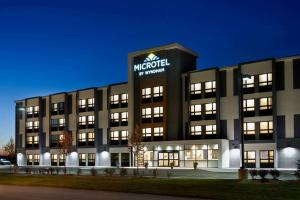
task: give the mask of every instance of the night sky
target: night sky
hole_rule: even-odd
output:
[[[14,135],[14,101],[23,98],[79,89],[89,87],[106,85],[112,83],[127,81],[127,56],[129,52],[170,43],[177,42],[199,53],[198,69],[216,66],[220,67],[263,58],[278,57],[300,54],[300,28],[299,24],[300,14],[299,10],[300,1],[277,0],[267,1],[232,1],[168,0],[136,1],[132,0],[82,1],[48,0],[30,1],[0,0],[0,103],[0,146],[8,141],[9,137]]]

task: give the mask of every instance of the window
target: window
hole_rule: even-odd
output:
[[[27,118],[38,117],[39,115],[39,106],[30,106],[32,107],[28,107],[26,108],[26,112]]]
[[[89,109],[90,108],[94,107],[94,98],[89,98],[90,99],[87,99]]]
[[[33,129],[33,122],[26,122],[26,129],[30,130]]]
[[[265,122],[261,122],[259,123],[260,129],[260,136],[259,134],[260,139],[266,140],[269,139],[273,139],[273,122],[271,121],[267,121]]]
[[[191,105],[191,116],[201,116],[201,105],[199,104],[195,104],[197,105]]]
[[[80,116],[79,119],[79,125],[86,125],[86,117],[84,116]]]
[[[119,131],[111,131],[110,134],[110,144],[113,145],[118,145],[119,143]]]
[[[266,97],[264,98],[260,98],[259,103],[259,109],[262,110],[272,109],[272,97]]]
[[[274,166],[274,151],[272,150],[264,150],[260,151],[260,167],[263,168],[273,168]]]
[[[163,96],[163,86],[157,86],[153,88],[153,97],[159,97]]]
[[[56,154],[51,154],[51,166],[57,166],[58,164],[58,155]]]
[[[39,121],[34,121],[33,124],[33,129],[36,131],[38,131],[39,127]]]
[[[34,106],[33,109],[34,116],[37,116],[39,113],[39,106]]]
[[[122,94],[121,95],[121,104],[124,106],[122,107],[127,106],[128,102],[128,93],[124,93]]]
[[[33,111],[33,107],[27,107],[26,110],[27,117],[30,117],[28,116],[32,117]]]
[[[154,111],[153,109],[154,112],[153,117],[163,117],[163,107],[154,107]]]
[[[255,106],[254,99],[246,99],[244,100],[243,101],[243,111],[254,111],[255,110]]]
[[[142,122],[147,123],[151,122],[151,116],[152,118],[151,112],[151,108],[142,108]]]
[[[63,130],[65,126],[65,119],[63,118],[59,118],[61,119],[51,119],[51,131],[54,131]]]
[[[122,112],[121,115],[121,125],[123,126],[127,126],[128,124],[128,112]]]
[[[216,81],[208,81],[210,82],[205,82],[205,93],[212,93],[216,91]]]
[[[190,94],[194,95],[197,94],[201,94],[201,83],[191,83],[190,88]]]
[[[243,88],[254,88],[254,77],[252,74],[249,79],[249,77],[245,78],[243,78]]]
[[[87,133],[88,138],[87,136],[88,139],[88,142],[94,142],[95,141],[95,137],[94,132],[91,132]]]
[[[94,117],[92,114],[91,116],[87,116],[88,120],[88,125],[94,125]]]
[[[80,99],[79,102],[79,108],[86,108],[86,99]]]
[[[145,138],[150,137],[151,139],[151,132],[152,132],[151,128],[143,128],[142,131],[143,135]]]
[[[83,153],[79,153],[78,157],[79,155],[79,166],[86,166],[86,154]]]
[[[206,125],[205,127],[206,135],[215,135],[216,133],[216,125]]]
[[[163,135],[163,127],[155,127],[153,133],[155,138],[156,137],[162,137]]]
[[[272,85],[272,73],[268,73],[266,74],[260,74],[259,77],[259,86],[268,86]]]
[[[95,153],[88,153],[88,166],[94,166],[95,164]]]
[[[78,142],[81,143],[86,143],[87,139],[86,141],[86,133],[79,133],[78,138]]]
[[[191,135],[201,135],[202,133],[202,127],[200,126],[191,126]]]
[[[64,154],[60,154],[59,157],[59,166],[64,166],[65,164],[65,155]]]
[[[251,167],[255,168],[256,158],[256,156],[255,151],[245,151],[244,154],[244,158],[245,164],[248,166],[246,167]]]
[[[147,98],[151,98],[151,88],[145,88],[143,89],[142,90],[142,97],[143,99]]]
[[[115,107],[115,106],[119,104],[119,95],[111,95],[110,98],[110,102],[111,106]]]
[[[122,130],[121,133],[121,139],[122,141],[126,140],[127,142],[128,138],[128,131],[126,130]]]
[[[255,135],[255,123],[253,122],[246,122],[248,123],[244,123],[244,135]]]
[[[111,113],[111,120],[110,125],[113,126],[119,126],[119,113],[115,112],[117,113]]]
[[[211,115],[216,114],[216,103],[207,103],[209,104],[205,104],[205,114],[207,115]]]
[[[61,103],[52,103],[51,110],[51,115],[65,114],[64,113],[64,102],[59,102]]]

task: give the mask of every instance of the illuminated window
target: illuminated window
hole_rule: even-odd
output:
[[[244,129],[244,135],[255,135],[255,123],[252,122],[251,122],[244,123],[244,127],[243,125]]]
[[[155,97],[159,97],[163,96],[163,86],[157,86],[153,88],[153,96]]]
[[[152,117],[151,114],[151,108],[143,108],[142,111],[142,118],[151,118]]]
[[[111,95],[110,98],[110,103],[113,104],[119,104],[119,95]]]
[[[216,91],[216,81],[208,81],[210,82],[205,82],[205,93],[211,93]]]
[[[85,166],[86,164],[86,154],[84,153],[79,153],[78,158],[79,156],[79,165],[81,166]]]
[[[151,131],[152,133],[151,128],[143,128],[142,131],[144,137],[151,137]]]
[[[245,163],[255,163],[256,161],[256,156],[255,151],[245,151],[244,154]]]
[[[58,118],[59,125],[60,127],[64,127],[65,125],[65,119],[63,118],[59,119]]]
[[[163,136],[163,127],[155,127],[154,130],[153,134],[154,132],[154,137],[161,136]]]
[[[86,99],[80,99],[79,102],[79,108],[86,108]]]
[[[35,165],[38,165],[39,161],[39,155],[33,155],[33,161]]]
[[[272,73],[268,73],[266,74],[260,74],[259,77],[259,86],[265,86],[272,85]]]
[[[264,151],[260,151],[260,163],[274,163],[274,151],[272,150],[262,150]]]
[[[111,131],[110,138],[110,140],[115,141],[119,140],[119,131]]]
[[[253,99],[246,99],[244,100],[243,101],[243,111],[254,111],[255,109],[255,100]]]
[[[91,132],[87,133],[87,138],[88,142],[94,142],[95,138],[95,136],[94,132]]]
[[[88,166],[94,166],[95,164],[95,153],[88,153]]]
[[[33,122],[26,122],[26,129],[33,129]]]
[[[33,124],[33,129],[39,129],[39,121],[34,121]]]
[[[254,76],[253,75],[249,76],[251,77],[243,78],[243,88],[253,88],[254,86]]]
[[[216,134],[216,125],[206,125],[205,128],[206,133],[205,131],[205,133],[208,135]]]
[[[29,136],[27,138],[27,143],[28,145],[32,145],[33,143],[33,137]]]
[[[121,133],[121,140],[128,140],[128,131],[126,130],[122,130]]]
[[[154,107],[153,112],[154,113],[153,116],[156,117],[163,117],[163,107]]]
[[[91,116],[87,116],[88,122],[88,124],[93,125],[94,123],[94,116],[92,114]]]
[[[216,114],[216,103],[207,103],[209,104],[205,104],[205,114],[207,115]]]
[[[86,142],[87,141],[86,137],[86,133],[79,133],[78,136],[78,141],[81,142]]]
[[[33,112],[36,116],[39,112],[39,106],[34,106],[33,108]]]
[[[143,99],[147,98],[151,98],[151,88],[146,88],[142,89],[142,98],[145,98]]]
[[[197,105],[191,105],[191,114],[192,116],[201,115],[201,105],[199,104],[195,104]]]
[[[191,126],[191,135],[201,135],[202,133],[202,127],[200,126]]]
[[[86,125],[86,117],[84,116],[80,116],[79,119],[79,125]]]
[[[128,120],[128,112],[122,112],[121,115],[121,121],[123,122],[127,122]]]
[[[272,109],[272,97],[266,97],[264,98],[260,98],[259,102],[260,102],[259,106],[260,110],[263,110]]]
[[[119,121],[119,113],[115,112],[117,113],[111,113],[111,122],[116,123],[120,122]]]
[[[260,122],[260,134],[272,134],[273,132],[273,122],[271,121],[267,121],[265,122]]]
[[[121,103],[123,104],[127,104],[128,102],[128,93],[124,93],[122,94],[121,95]]]
[[[33,113],[33,107],[27,107],[26,110],[27,115],[32,115]]]
[[[190,88],[190,94],[201,94],[201,83],[191,83]]]
[[[89,107],[91,107],[89,108],[94,107],[94,103],[95,99],[94,98],[90,98],[88,100],[87,98],[88,106]]]

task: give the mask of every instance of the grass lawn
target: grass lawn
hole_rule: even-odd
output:
[[[99,190],[129,192],[166,195],[192,197],[199,197],[212,199],[237,200],[249,200],[289,200],[300,199],[300,182],[275,182],[261,183],[258,181],[253,182],[251,181],[241,183],[236,180],[218,180],[184,179],[172,179],[150,178],[109,177],[99,176],[34,176],[4,175],[0,175],[0,184],[30,186],[39,186],[60,187],[80,189]]]

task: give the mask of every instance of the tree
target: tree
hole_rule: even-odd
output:
[[[66,165],[66,158],[72,151],[72,143],[73,139],[72,136],[72,132],[68,131],[63,131],[61,135],[59,137],[58,147],[60,154],[64,155],[65,157],[65,167]]]
[[[143,139],[143,135],[140,126],[137,124],[134,129],[133,133],[130,135],[129,140],[130,145],[131,149],[132,152],[136,161],[136,162],[137,174],[139,170],[139,157],[141,152],[143,152],[143,144],[142,146]]]
[[[3,149],[6,155],[8,155],[9,158],[11,162],[15,162],[16,153],[15,152],[15,143],[13,137],[11,137],[8,143],[3,146]]]

